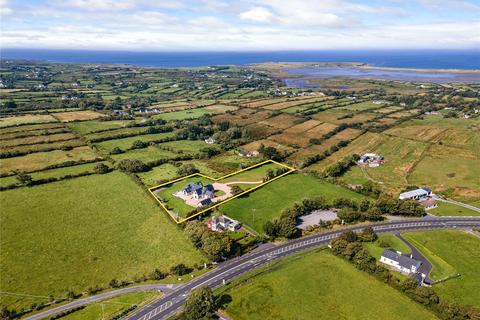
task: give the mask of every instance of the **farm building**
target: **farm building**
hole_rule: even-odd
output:
[[[227,216],[222,215],[220,216],[213,216],[207,223],[209,229],[213,231],[223,232],[224,231],[234,231],[240,229],[241,226],[239,222],[227,217]]]
[[[384,157],[381,155],[374,153],[365,153],[365,154],[361,156],[357,163],[360,165],[367,165],[370,167],[377,167],[384,163]]]
[[[255,157],[259,155],[259,152],[257,151],[249,151],[241,149],[236,153],[241,157]]]
[[[432,209],[437,207],[438,205],[437,201],[433,199],[428,199],[421,202],[422,205],[425,209],[426,210]]]
[[[414,259],[410,256],[402,254],[401,252],[390,249],[385,249],[382,254],[380,258],[380,262],[386,264],[403,273],[410,274],[414,274],[418,273],[422,262]]]
[[[399,196],[399,199],[404,200],[425,200],[430,196],[432,195],[432,190],[426,187],[422,187],[422,188],[417,189],[401,193]]]

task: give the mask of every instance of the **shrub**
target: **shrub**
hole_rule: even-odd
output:
[[[143,172],[150,170],[150,167],[141,161],[136,159],[122,159],[117,165],[118,168],[123,171],[126,172],[134,173]]]

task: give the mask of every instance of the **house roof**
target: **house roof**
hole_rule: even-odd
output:
[[[406,192],[401,193],[400,196],[402,198],[412,198],[416,196],[423,196],[427,195],[430,191],[429,190],[428,188],[418,188],[420,189],[417,189]]]
[[[391,249],[385,249],[382,254],[382,256],[391,260],[396,261],[397,261],[399,265],[405,268],[410,269],[413,267],[419,268],[422,262],[411,258],[396,251]]]
[[[212,203],[212,200],[210,198],[207,198],[202,200],[201,199],[200,204],[203,206],[208,205]]]
[[[428,207],[433,206],[437,204],[437,201],[433,199],[429,199],[427,200],[421,202],[421,203],[424,207]]]

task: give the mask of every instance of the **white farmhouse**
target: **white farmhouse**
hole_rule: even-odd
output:
[[[390,249],[385,249],[382,254],[380,261],[381,262],[388,265],[401,272],[407,274],[414,274],[418,273],[422,262],[414,259],[410,256],[404,255],[401,252]]]

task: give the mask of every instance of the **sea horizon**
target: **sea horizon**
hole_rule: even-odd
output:
[[[398,49],[380,50],[325,50],[283,51],[163,51],[88,50],[44,49],[24,49],[6,48],[1,50],[1,59],[20,59],[64,63],[126,64],[147,67],[196,67],[218,65],[241,65],[266,62],[355,62],[364,63],[375,67],[392,68],[437,69],[480,70],[480,49],[468,49],[402,50]]]

